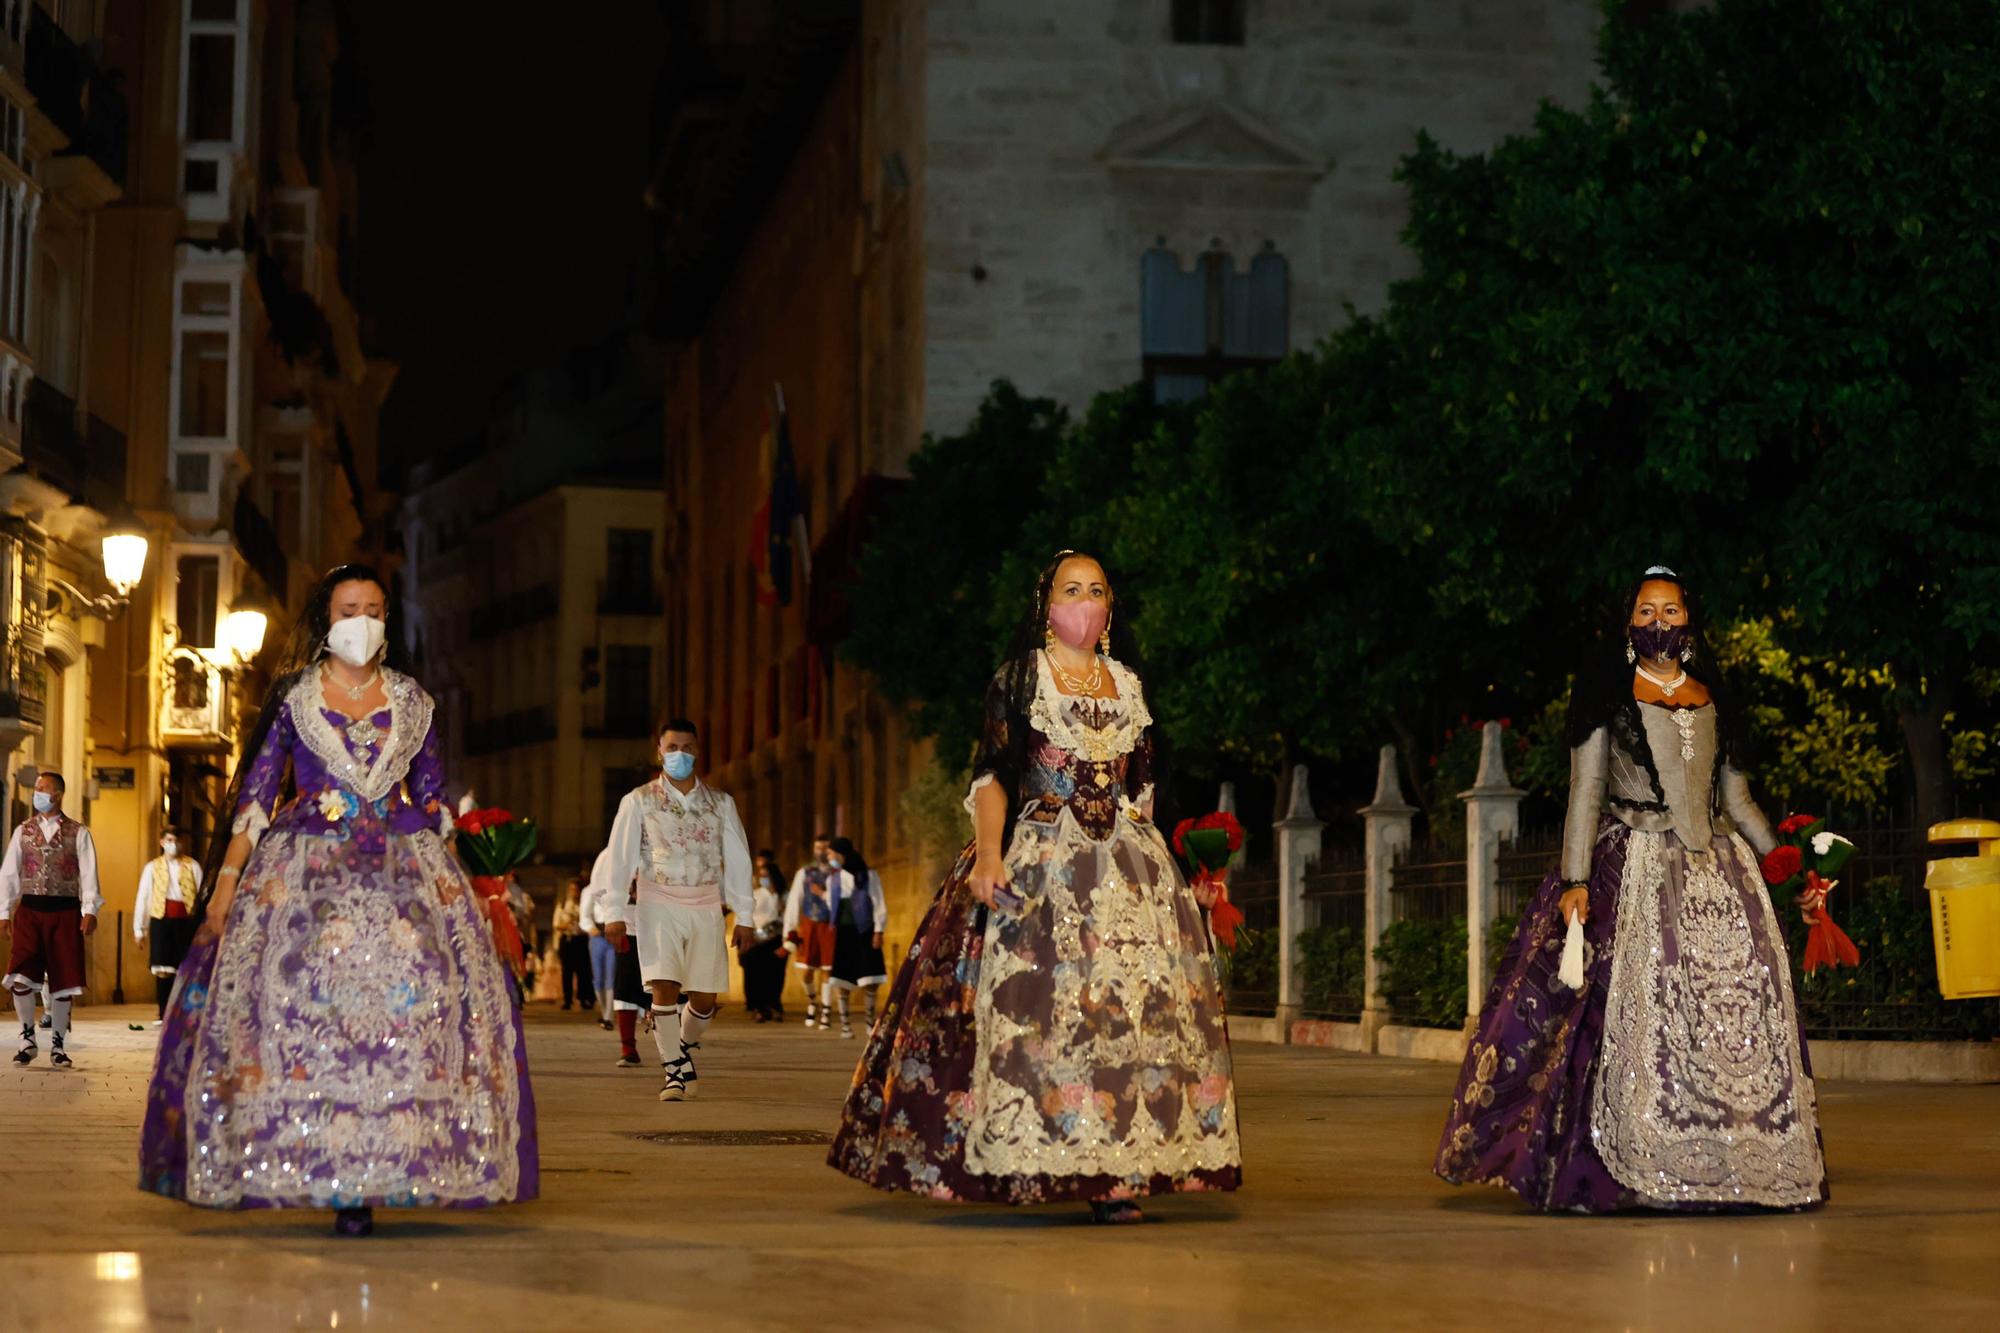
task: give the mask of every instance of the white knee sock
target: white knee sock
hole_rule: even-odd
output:
[[[62,1037],[69,1032],[71,1024],[72,996],[53,999],[50,1009],[52,1030],[55,1036]]]
[[[664,1006],[652,1005],[651,1013],[655,1026],[654,1035],[661,1062],[666,1065],[679,1058],[679,1025],[675,1020],[683,1013],[683,1005]]]
[[[14,992],[13,997],[17,1013],[23,1025],[32,1028],[36,1020],[36,993],[32,990]]]
[[[843,1027],[848,1027],[850,1022],[849,1007],[849,988],[841,987],[835,989],[836,1003],[840,1020]]]
[[[691,1045],[699,1042],[715,1013],[714,1008],[704,1014],[698,1014],[691,1003],[684,1002],[681,1008],[679,1027],[679,1039],[681,1043]]]
[[[866,1004],[866,1022],[872,1028],[875,1022],[877,1014],[877,996],[879,987],[872,985],[864,988],[864,992]]]

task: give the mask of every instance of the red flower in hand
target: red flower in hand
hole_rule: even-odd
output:
[[[1787,844],[1776,847],[1762,861],[1761,872],[1767,883],[1774,885],[1781,884],[1798,874],[1802,866],[1803,855],[1798,847]]]
[[[1776,830],[1780,836],[1788,836],[1809,826],[1817,821],[1817,817],[1809,814],[1793,814],[1781,822]]]

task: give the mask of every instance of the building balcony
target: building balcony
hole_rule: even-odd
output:
[[[21,59],[25,80],[39,110],[69,139],[68,147],[57,157],[81,157],[89,160],[121,191],[125,181],[130,113],[126,98],[104,70],[99,69],[87,49],[77,45],[39,4],[32,9]]]
[[[80,429],[75,401],[47,381],[39,378],[29,381],[22,408],[21,448],[23,467],[81,503],[107,516],[120,514],[125,510],[126,442],[124,434],[94,416],[87,416]]]
[[[40,732],[45,722],[46,664],[38,627],[32,631],[21,625],[0,624],[0,737]]]

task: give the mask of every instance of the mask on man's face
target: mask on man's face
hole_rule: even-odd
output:
[[[662,754],[663,769],[669,778],[676,781],[685,781],[693,776],[695,768],[695,755],[686,751],[667,751]]]
[[[51,793],[38,790],[33,793],[32,802],[35,810],[39,813],[46,814],[52,812],[56,806],[56,797]]]
[[[178,855],[178,845],[175,839],[169,838],[163,840],[161,844],[162,855],[171,858]]]

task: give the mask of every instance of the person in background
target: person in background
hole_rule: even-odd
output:
[[[594,870],[585,880],[585,886],[577,904],[580,923],[586,932],[590,977],[599,1026],[606,1030],[613,1029],[613,1019],[616,949],[604,932],[600,910],[604,889],[595,881]]]
[[[847,837],[835,837],[829,845],[828,899],[835,927],[835,946],[828,987],[839,1017],[841,1038],[852,1039],[848,996],[858,988],[865,996],[867,1026],[872,1029],[875,1021],[878,988],[888,980],[882,948],[886,906],[880,874],[870,869],[854,844]]]
[[[10,936],[4,987],[11,992],[22,1027],[15,1063],[27,1065],[36,1057],[36,992],[47,986],[52,1033],[50,1062],[59,1069],[73,1065],[65,1048],[74,997],[85,988],[85,938],[94,932],[103,901],[98,884],[95,847],[88,829],[61,810],[67,783],[60,772],[44,769],[34,778],[32,802],[35,813],[16,827],[0,867],[0,936]]]
[[[555,907],[552,928],[556,938],[561,977],[562,1009],[571,1010],[573,1001],[588,1011],[594,1007],[596,1000],[590,967],[589,940],[581,919],[581,895],[586,881],[578,875],[567,882],[562,898]]]
[[[805,1026],[831,1030],[832,1024],[827,995],[827,969],[832,965],[835,937],[827,891],[828,850],[833,835],[822,832],[814,838],[812,860],[795,874],[790,888],[783,921],[783,937],[794,945],[794,966],[800,970],[806,994]]]
[[[192,911],[198,896],[200,872],[196,861],[181,854],[182,830],[168,825],[160,839],[161,855],[142,868],[133,911],[134,942],[145,943],[150,931],[149,968],[156,985],[157,1027],[163,1020],[177,970],[190,948],[195,928]]]
[[[762,1022],[783,1021],[782,997],[785,954],[782,930],[783,902],[777,888],[786,881],[770,849],[762,849],[754,856],[751,927],[756,942],[738,954],[744,977],[745,1005]]]

